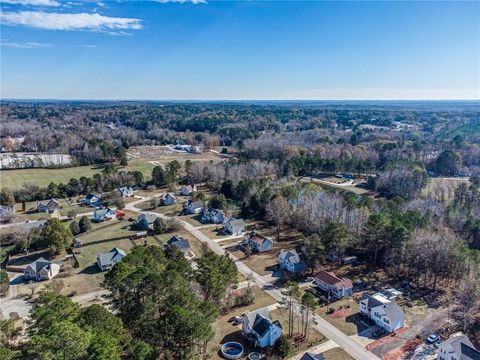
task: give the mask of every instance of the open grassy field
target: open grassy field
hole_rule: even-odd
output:
[[[84,166],[56,169],[41,169],[43,168],[29,169],[1,170],[0,173],[0,186],[15,189],[21,188],[24,184],[31,183],[40,186],[47,186],[50,182],[59,183],[67,183],[72,178],[79,178],[83,176],[90,177],[97,173],[101,172],[104,167],[100,165],[92,165],[88,166]],[[118,167],[118,170],[129,171],[137,170],[142,172],[146,176],[150,176],[151,172],[155,165],[143,160],[132,160],[127,167]]]

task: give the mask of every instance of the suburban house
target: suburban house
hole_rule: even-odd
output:
[[[325,355],[324,357],[323,353],[316,354],[308,352],[307,352],[303,354],[303,356],[299,359],[302,360],[326,360]]]
[[[58,201],[52,198],[50,200],[38,202],[37,200],[37,212],[52,213],[59,210],[60,206]]]
[[[202,222],[218,224],[223,223],[225,216],[222,210],[218,209],[210,208],[204,208],[202,211]]]
[[[92,193],[90,193],[82,200],[85,205],[93,207],[98,207],[102,205],[101,195]]]
[[[161,201],[161,204],[165,206],[170,205],[176,204],[177,201],[175,196],[173,193],[169,192],[170,193],[162,193],[160,197]]]
[[[180,189],[179,188],[179,193],[184,196],[188,196],[192,194],[190,193],[197,191],[197,189],[196,185],[182,185]]]
[[[281,249],[277,256],[280,269],[285,270],[292,273],[300,273],[306,270],[307,266],[304,262],[302,262],[299,255],[295,249],[291,250],[287,250]]]
[[[180,236],[176,235],[171,238],[170,238],[165,246],[166,249],[170,249],[175,248],[182,252],[185,258],[189,260],[194,258],[196,256],[195,255],[191,249],[190,245],[188,240]]]
[[[140,227],[146,230],[153,230],[153,225],[155,221],[157,218],[157,216],[153,214],[142,214],[137,217],[137,219],[136,224]]]
[[[185,213],[190,214],[198,214],[202,211],[203,207],[203,203],[200,201],[187,200],[184,204],[183,206]]]
[[[134,191],[132,187],[122,187],[116,190],[119,195],[119,196],[124,197],[132,197],[134,193]]]
[[[439,344],[437,352],[437,360],[476,360],[480,359],[480,352],[473,345],[467,336],[460,332],[452,335],[449,339]]]
[[[224,232],[231,235],[240,235],[245,233],[245,224],[243,219],[235,219],[230,217],[225,219],[223,225],[224,223],[223,230]]]
[[[337,299],[340,299],[352,295],[353,291],[353,285],[351,280],[346,278],[342,279],[338,278],[334,273],[321,270],[316,276],[314,281],[317,287],[324,291],[328,293],[328,297],[332,296]]]
[[[370,319],[374,321],[376,325],[390,333],[396,331],[404,326],[404,313],[398,305],[395,300],[398,295],[402,293],[394,289],[386,289],[376,293],[366,295],[359,301],[360,309],[360,313],[366,316]]]
[[[111,269],[115,264],[119,262],[126,256],[125,252],[122,249],[115,247],[108,252],[104,253],[99,253],[97,257],[97,264],[101,270],[102,271],[106,271]]]
[[[101,222],[103,221],[112,219],[116,217],[116,211],[112,209],[108,208],[104,208],[102,209],[98,209],[94,211],[93,218],[96,222]]]
[[[15,213],[15,206],[13,205],[6,206],[2,205],[0,205],[0,219],[7,219],[14,215]]]
[[[282,335],[282,328],[280,322],[271,320],[268,307],[265,307],[252,312],[247,311],[243,316],[242,323],[242,335],[253,345],[260,348],[265,348],[269,346],[274,346],[277,340]]]
[[[273,242],[271,238],[263,236],[254,231],[251,232],[245,235],[245,241],[246,245],[249,245],[253,252],[260,253],[272,250]]]
[[[24,279],[28,280],[32,279],[38,281],[47,280],[52,278],[58,274],[60,270],[60,265],[53,262],[47,260],[41,257],[36,260],[30,264],[25,267],[24,272]]]

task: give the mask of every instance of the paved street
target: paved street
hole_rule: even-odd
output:
[[[313,327],[319,331],[344,350],[356,359],[361,360],[380,360],[377,356],[365,349],[362,345],[339,330],[319,316],[315,316]],[[217,254],[222,255],[226,252],[216,241],[210,238],[194,226],[178,217],[175,217],[181,224],[184,228],[200,241],[207,244],[211,250]],[[252,270],[240,260],[231,254],[228,254],[235,262],[240,273],[246,276],[250,275],[258,286],[262,289],[264,285],[269,284],[268,280]],[[151,213],[166,219],[171,218],[165,215],[152,212],[146,212],[134,206],[140,202],[147,201],[151,198],[146,198],[133,202],[127,205],[126,209],[136,212]],[[264,290],[276,300],[281,301],[284,296],[279,289],[275,288],[270,290]]]

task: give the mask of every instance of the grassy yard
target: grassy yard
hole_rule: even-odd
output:
[[[350,298],[348,299],[344,299],[328,305],[319,307],[314,312],[333,325],[347,335],[354,335],[368,327],[363,318],[359,313],[359,304],[354,300]],[[328,308],[332,308],[336,310],[333,314],[327,314]],[[342,306],[342,309],[338,309]]]
[[[118,247],[127,252],[134,246],[128,238],[125,239],[111,240],[116,238],[130,236],[136,232],[129,229],[130,222],[125,221],[121,221],[116,223],[110,223],[96,230],[91,231],[78,237],[82,242],[81,252],[76,256],[82,269],[94,263],[95,263],[98,253],[108,251],[114,247]]]
[[[327,351],[323,353],[326,359],[327,360],[353,360],[355,359],[342,349],[340,348],[336,348],[328,350]]]
[[[103,167],[99,165],[91,165],[87,166],[83,166],[57,169],[45,169],[41,168],[35,169],[26,169],[4,170],[0,170],[1,183],[1,187],[8,187],[12,189],[16,189],[20,188],[27,183],[32,183],[39,186],[47,186],[50,182],[61,183],[67,183],[72,178],[79,178],[83,176],[91,177],[96,173],[101,172]],[[150,176],[154,165],[148,162],[140,160],[132,160],[127,167],[118,167],[118,170],[129,171],[137,170],[142,172],[146,176]]]
[[[297,230],[291,229],[281,229],[280,236],[278,241],[276,237],[276,229],[273,228],[259,227],[259,233],[265,236],[271,237],[273,240],[273,246],[272,250],[265,253],[252,254],[249,258],[245,258],[245,253],[240,249],[233,250],[232,254],[243,261],[244,263],[254,271],[261,275],[265,275],[270,274],[278,263],[277,254],[282,249],[289,250],[298,247],[303,241],[303,237]]]
[[[219,350],[222,344],[228,341],[239,341],[245,346],[247,350],[250,350],[240,333],[241,329],[241,325],[234,326],[227,320],[233,316],[240,315],[247,311],[253,311],[276,303],[276,300],[256,286],[254,286],[255,299],[253,303],[247,306],[235,308],[229,313],[219,317],[214,324],[215,330],[215,336],[213,340],[208,343],[208,351],[212,359],[223,359],[219,354]]]
[[[301,320],[299,316],[295,316],[294,321],[294,329],[293,327],[294,335],[292,339],[291,339],[293,351],[292,355],[297,354],[328,340],[325,336],[318,331],[312,327],[309,328],[309,332],[308,341],[307,340],[300,342],[295,343],[294,340],[295,334],[301,334]],[[286,334],[288,327],[288,310],[285,308],[280,308],[270,312],[271,318],[275,320],[279,320],[281,324],[283,329],[283,333]]]

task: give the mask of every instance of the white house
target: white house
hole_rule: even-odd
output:
[[[190,214],[199,214],[203,209],[203,203],[200,201],[187,200],[184,204],[183,206],[185,213]]]
[[[119,196],[124,197],[132,197],[134,193],[134,191],[132,187],[122,187],[116,190],[119,195]]]
[[[332,296],[337,299],[340,299],[352,295],[353,291],[353,284],[351,280],[346,278],[342,279],[338,278],[335,274],[331,272],[327,272],[322,270],[316,276],[314,281],[317,287],[326,292],[327,292],[329,297]]]
[[[480,360],[480,352],[473,345],[467,336],[460,332],[452,335],[449,339],[439,344],[437,352],[437,360]]]
[[[245,233],[245,224],[243,220],[244,219],[235,219],[230,217],[225,219],[223,225],[224,223],[223,231],[228,234],[233,235],[241,235]]]
[[[282,328],[280,322],[271,320],[268,307],[265,307],[252,312],[247,311],[243,316],[242,323],[242,335],[255,346],[261,348],[265,348],[269,346],[274,346],[277,340],[282,335]]]
[[[404,326],[404,313],[398,305],[395,300],[397,296],[401,295],[401,292],[394,289],[386,289],[376,293],[366,295],[359,301],[360,309],[360,313],[366,316],[375,322],[376,325],[390,333],[396,331]]]
[[[206,223],[210,223],[219,224],[224,222],[225,216],[222,210],[218,209],[210,208],[204,208],[202,211],[202,222]]]
[[[147,214],[142,214],[137,217],[137,219],[136,224],[140,227],[146,230],[153,230],[153,225],[155,221],[157,218],[157,216],[153,214],[145,213]]]
[[[115,247],[108,252],[104,253],[99,253],[97,257],[97,264],[102,271],[106,271],[111,269],[114,265],[122,260],[126,255],[125,253],[122,249]]]
[[[87,205],[93,207],[97,207],[102,205],[101,195],[93,193],[89,193],[82,201]]]
[[[253,252],[260,253],[272,250],[273,244],[273,240],[270,238],[259,234],[255,231],[253,231],[248,234],[245,235],[245,241],[251,248]]]
[[[160,197],[161,201],[161,204],[165,206],[176,204],[177,200],[174,194],[170,192],[166,193],[162,193]]]
[[[281,249],[277,256],[280,269],[285,270],[292,273],[299,273],[305,271],[307,267],[305,263],[301,261],[299,254],[294,250],[287,250]]]
[[[6,206],[4,205],[0,205],[0,219],[8,219],[12,217],[15,213],[15,206],[13,205]]]
[[[196,185],[182,185],[180,189],[179,188],[179,193],[184,196],[190,196],[192,193],[193,192],[197,191],[197,189]]]
[[[60,270],[60,265],[53,262],[47,260],[41,257],[36,260],[30,264],[25,267],[24,272],[24,278],[27,280],[34,280],[38,281],[47,280],[52,278],[58,274]]]
[[[39,202],[37,200],[37,212],[53,213],[54,212],[59,210],[60,206],[58,201],[52,198],[50,200]]]
[[[101,222],[103,221],[112,219],[116,217],[116,211],[112,209],[108,208],[104,208],[102,209],[98,209],[94,211],[93,217],[96,222]]]

